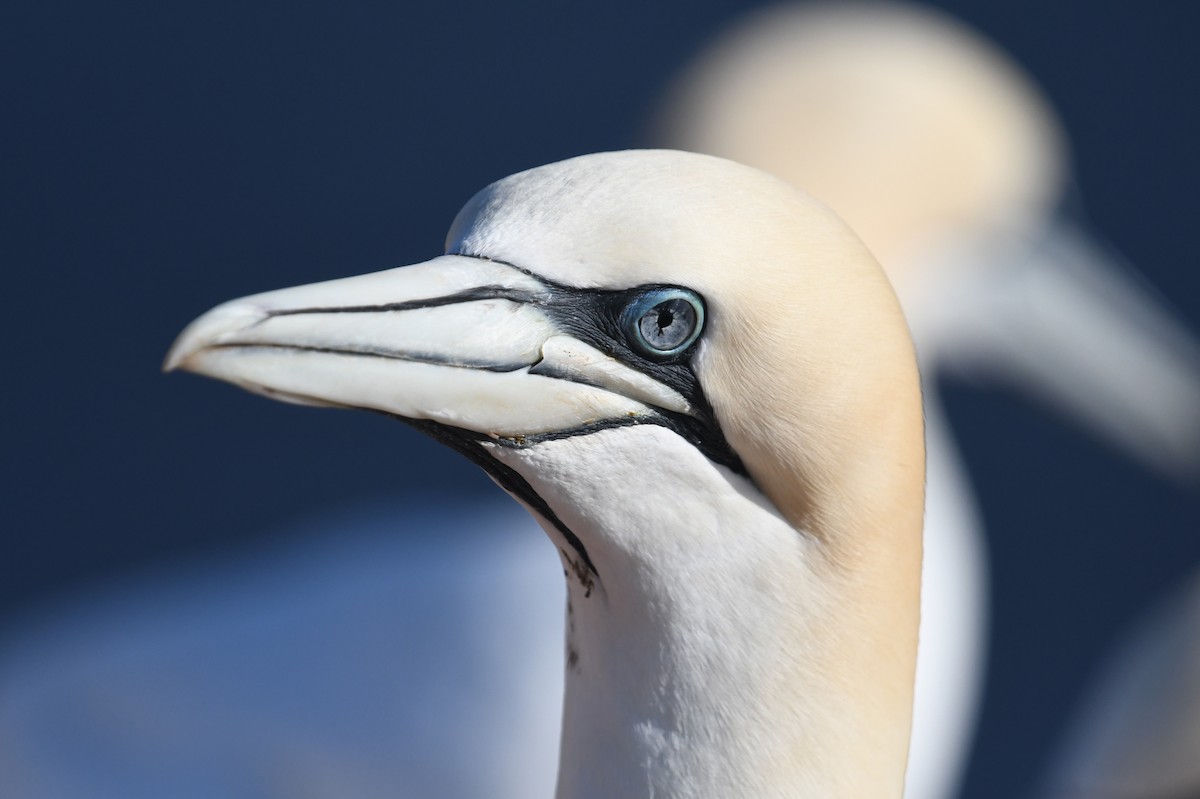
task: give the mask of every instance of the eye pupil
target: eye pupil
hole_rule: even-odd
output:
[[[643,352],[656,358],[678,354],[691,344],[699,333],[703,312],[697,297],[680,289],[660,289],[643,295],[627,310],[636,330],[635,341]]]
[[[687,288],[665,286],[661,287],[649,287],[633,292],[621,313],[619,321],[626,340],[633,349],[642,355],[656,361],[666,361],[684,355],[700,335],[705,325],[705,308],[702,298],[695,292]]]

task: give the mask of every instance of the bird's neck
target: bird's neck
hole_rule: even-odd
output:
[[[715,466],[667,430],[651,425],[602,432],[498,454],[527,480],[583,542],[598,572],[594,582],[569,577],[566,690],[558,799],[601,797],[798,796],[897,797],[902,788],[910,719],[913,630],[890,631],[873,619],[869,593],[826,561],[819,541],[790,527],[750,483]]]

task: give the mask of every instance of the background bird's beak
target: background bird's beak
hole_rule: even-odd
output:
[[[166,370],[181,368],[218,378],[278,399],[306,404],[373,409],[412,419],[428,420],[497,437],[527,436],[574,429],[612,419],[654,414],[654,407],[685,413],[691,410],[681,395],[559,330],[547,308],[554,300],[555,288],[514,267],[484,259],[450,255],[412,266],[255,295],[218,306],[191,323],[178,338],[163,364]]]
[[[943,298],[949,313],[966,312],[954,325],[956,332],[943,355],[951,369],[969,378],[1009,382],[1085,421],[1111,442],[1143,462],[1181,478],[1200,476],[1200,348],[1152,291],[1116,254],[1065,224],[1050,232],[1036,247],[984,279],[987,285],[968,289],[976,298],[959,304],[951,297]]]

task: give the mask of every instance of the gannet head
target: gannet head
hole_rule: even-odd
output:
[[[438,437],[518,445],[612,426],[651,423],[669,427],[689,439],[716,463],[748,471],[793,523],[819,534],[821,513],[808,493],[793,491],[797,474],[818,488],[839,461],[862,459],[845,446],[858,438],[865,408],[876,414],[899,413],[887,392],[911,371],[902,317],[885,279],[862,243],[831,211],[781,181],[721,159],[670,151],[630,151],[583,157],[513,175],[482,190],[460,211],[447,237],[447,254],[427,263],[247,297],[219,306],[192,323],[179,337],[164,364],[213,376],[279,399],[310,404],[366,408],[442,427]]]
[[[569,689],[561,791],[575,796],[598,767],[580,760],[597,746],[640,785],[780,791],[790,788],[771,776],[810,767],[841,745],[871,750],[853,763],[842,762],[811,784],[847,788],[865,783],[899,792],[906,745],[915,639],[923,463],[919,389],[911,343],[888,281],[860,241],[832,212],[780,180],[721,159],[669,150],[588,155],[508,177],[476,194],[453,222],[445,255],[422,264],[249,297],[212,309],[181,333],[165,364],[225,379],[264,394],[298,402],[373,409],[404,418],[472,458],[534,513],[558,545],[572,580],[578,687]],[[599,701],[603,678],[629,702]],[[760,681],[765,688],[734,700],[720,690],[744,692]],[[719,753],[696,753],[728,738]],[[590,723],[570,732],[581,713]],[[730,703],[747,708],[729,719]]]
[[[863,2],[781,4],[755,12],[723,35],[684,70],[667,95],[657,124],[660,138],[670,146],[717,155],[762,169],[801,187],[837,211],[866,242],[888,273],[903,301],[927,367],[963,339],[962,322],[976,315],[998,276],[1029,257],[1029,238],[1039,236],[1060,202],[1067,179],[1067,143],[1057,116],[1030,78],[1000,49],[948,15],[921,6],[868,0]]]
[[[756,12],[722,37],[680,76],[661,114],[662,137],[684,148],[732,158],[782,177],[829,204],[864,238],[898,285],[929,258],[924,249],[965,231],[1027,225],[1045,216],[1059,200],[1066,178],[1066,145],[1058,119],[1030,79],[1006,54],[954,19],[930,9],[898,2],[788,3]]]

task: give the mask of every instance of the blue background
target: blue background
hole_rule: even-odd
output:
[[[161,358],[183,324],[218,302],[248,293],[417,261],[437,254],[454,212],[476,189],[510,172],[585,152],[636,146],[668,78],[720,29],[751,6],[732,2],[495,3],[476,0],[436,4],[241,2],[96,4],[48,1],[0,9],[3,262],[3,531],[0,536],[0,624],[55,596],[164,562],[225,550],[331,506],[452,483],[471,497],[496,490],[475,468],[404,427],[366,414],[330,413],[266,402],[214,382],[158,373]],[[996,611],[987,701],[965,796],[1010,797],[1025,794],[1042,769],[1091,669],[1120,632],[1200,563],[1200,505],[1195,488],[1165,483],[1019,398],[951,384],[946,401],[980,497],[990,537]],[[1049,3],[940,3],[1009,50],[1046,90],[1072,137],[1078,183],[1091,225],[1144,272],[1195,330],[1200,330],[1200,271],[1195,246],[1200,129],[1197,105],[1197,4],[1142,2],[1106,10],[1078,1]]]

